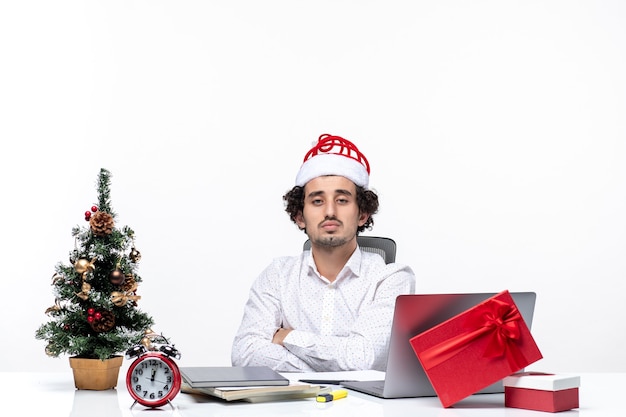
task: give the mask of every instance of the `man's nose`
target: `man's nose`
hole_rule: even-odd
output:
[[[334,202],[328,202],[325,207],[325,213],[327,218],[331,218],[334,217],[336,206]]]

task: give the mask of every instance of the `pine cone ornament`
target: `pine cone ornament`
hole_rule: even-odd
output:
[[[134,278],[133,274],[128,274],[125,276],[125,280],[122,286],[122,290],[125,292],[135,291],[137,289],[138,285],[135,279]]]
[[[115,325],[115,317],[113,313],[109,311],[99,311],[99,317],[90,322],[90,324],[93,330],[100,333],[110,331]]]
[[[89,221],[91,230],[95,236],[101,237],[112,233],[114,226],[114,221],[113,217],[109,214],[104,212],[99,211],[90,217]]]

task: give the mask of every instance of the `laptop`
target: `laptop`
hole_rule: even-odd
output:
[[[472,307],[493,296],[498,293],[461,293],[457,294],[411,294],[397,296],[390,338],[385,379],[377,381],[345,381],[340,384],[346,388],[382,398],[403,398],[437,396],[416,355],[409,342],[412,337]],[[512,297],[529,329],[532,323],[536,298],[536,292],[510,292]],[[478,393],[496,393],[504,391],[503,384],[499,381],[483,389]]]

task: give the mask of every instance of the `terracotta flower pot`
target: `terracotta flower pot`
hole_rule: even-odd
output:
[[[77,389],[92,390],[105,390],[115,388],[117,384],[119,372],[123,360],[123,356],[115,356],[106,360],[71,357],[69,359],[71,367],[73,371],[75,386]]]

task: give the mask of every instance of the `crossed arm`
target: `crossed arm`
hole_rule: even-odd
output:
[[[340,305],[337,314],[344,327],[331,334],[323,334],[315,326],[317,320],[307,320],[307,315],[301,311],[285,305],[282,299],[284,294],[277,285],[277,281],[265,278],[273,274],[262,275],[255,283],[250,292],[250,297],[245,307],[242,323],[233,343],[232,362],[234,366],[255,366],[264,365],[280,371],[294,372],[327,371],[374,369],[384,370],[390,329],[396,297],[400,294],[414,293],[415,281],[413,273],[408,267],[398,266],[394,268],[390,266],[385,276],[356,302],[348,298],[345,306]],[[336,290],[347,294],[354,289],[347,285]],[[318,311],[320,306],[308,307],[312,311]],[[355,281],[353,285],[362,285],[363,281]],[[319,314],[314,317],[319,320]]]

